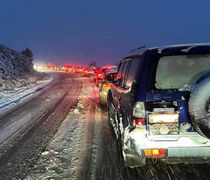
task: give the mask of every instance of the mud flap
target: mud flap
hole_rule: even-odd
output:
[[[146,163],[146,158],[142,156],[140,156],[136,154],[134,154],[136,153],[130,150],[126,149],[122,151],[124,163],[124,165],[130,167],[130,168],[141,167],[145,165]]]

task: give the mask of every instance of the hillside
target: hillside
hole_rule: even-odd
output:
[[[10,49],[0,44],[0,92],[4,92],[10,90],[14,90],[14,88],[20,88],[27,85],[34,84],[39,80],[43,78],[43,74],[37,73],[33,68],[32,58],[30,58],[23,54],[19,52]]]

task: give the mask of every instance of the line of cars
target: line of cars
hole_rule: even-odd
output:
[[[147,48],[138,48],[130,52],[120,63],[117,72],[115,71],[105,73],[103,80],[100,80],[99,86],[101,103],[108,105],[108,118],[117,140],[126,166],[135,167],[144,166],[149,159],[165,161],[167,163],[206,163],[210,162],[210,70],[210,44],[190,44],[188,45],[180,45],[163,47]]]
[[[82,66],[64,65],[66,66],[63,66],[63,70],[66,72],[71,73],[78,73],[86,77],[93,77],[95,73],[95,69],[94,71],[95,68]]]
[[[117,69],[118,67],[114,65],[108,65],[110,66],[105,66],[100,69],[97,69],[95,73],[94,79],[96,83],[96,87],[97,86],[99,87],[99,91],[100,103],[101,107],[106,107],[107,105],[107,96],[109,89],[111,85],[111,82],[113,82],[116,74],[117,73]]]

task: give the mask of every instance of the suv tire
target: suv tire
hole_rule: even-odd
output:
[[[197,84],[195,86],[191,93],[191,96],[189,100],[189,111],[192,122],[195,128],[201,135],[210,139],[210,90],[209,92],[210,86],[210,77],[208,77],[201,81]]]

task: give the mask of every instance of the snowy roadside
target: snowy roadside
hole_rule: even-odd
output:
[[[53,75],[46,75],[43,79],[39,80],[33,81],[24,86],[12,89],[13,90],[1,91],[0,94],[0,115],[4,113],[13,108],[19,104],[23,102],[38,91],[42,89],[46,86],[49,85],[54,78]]]
[[[95,123],[100,109],[97,108],[98,90],[94,84],[86,80],[83,80],[85,85],[83,87],[77,106],[71,109],[71,110],[57,132],[52,139],[44,151],[43,151],[39,160],[32,170],[30,174],[26,178],[27,180],[36,179],[78,179],[82,170],[82,165],[86,160],[87,156],[91,156],[90,162],[87,162],[90,167],[90,171],[91,177],[94,177],[94,165],[96,164],[97,146],[98,141],[95,134],[100,128],[94,126],[100,126],[100,123]],[[94,135],[90,136],[91,132]],[[91,123],[91,126],[88,125]]]

